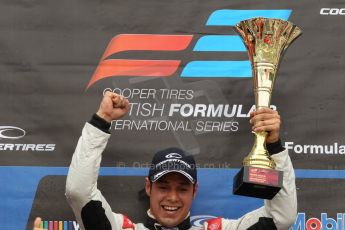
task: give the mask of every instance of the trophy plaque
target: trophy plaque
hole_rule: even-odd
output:
[[[256,110],[265,107],[270,107],[270,103],[273,87],[278,69],[283,55],[288,47],[302,32],[296,25],[286,20],[263,18],[259,18],[254,18],[242,21],[235,27],[244,42],[251,63],[254,87],[255,100]],[[282,186],[283,176],[283,172],[275,169],[275,163],[270,156],[266,148],[266,140],[267,132],[253,132],[255,136],[255,141],[251,151],[248,156],[243,159],[243,166],[234,178],[233,187],[233,194],[240,195],[267,199],[271,199],[278,193]]]

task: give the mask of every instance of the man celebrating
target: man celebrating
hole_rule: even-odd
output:
[[[109,129],[111,121],[118,119],[127,114],[130,108],[128,100],[115,93],[107,92],[102,99],[98,112],[92,118],[90,122],[86,123],[72,159],[66,183],[66,197],[73,210],[81,229],[102,229],[163,230],[167,229],[186,230],[196,228],[191,226],[189,212],[198,189],[196,165],[193,156],[177,148],[169,148],[158,152],[154,155],[150,169],[145,182],[145,189],[150,201],[150,207],[147,213],[148,218],[145,223],[133,223],[124,215],[112,212],[111,208],[97,187],[97,181],[102,154],[110,135]],[[208,230],[255,229],[288,229],[294,222],[297,212],[297,203],[294,171],[288,153],[282,146],[279,139],[280,117],[278,112],[265,108],[252,113],[250,121],[253,131],[264,131],[269,132],[266,141],[268,151],[277,164],[276,169],[284,172],[283,189],[271,200],[265,200],[264,206],[247,214],[237,220],[218,218],[205,222],[203,228]]]

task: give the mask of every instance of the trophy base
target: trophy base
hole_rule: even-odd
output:
[[[258,198],[267,199],[271,200],[279,191],[281,189],[283,180],[283,172],[281,171],[248,166],[244,166],[236,175],[233,182],[233,194]]]

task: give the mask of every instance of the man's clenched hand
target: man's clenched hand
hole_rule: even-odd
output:
[[[99,109],[96,114],[105,120],[110,123],[112,120],[116,120],[124,116],[128,113],[130,108],[129,101],[122,96],[112,92],[107,91],[103,97],[102,101],[101,101]]]

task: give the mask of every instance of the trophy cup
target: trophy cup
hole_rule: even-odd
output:
[[[290,22],[279,19],[257,18],[254,18],[242,21],[235,27],[244,42],[251,62],[253,79],[256,109],[270,106],[271,94],[280,62],[285,51],[292,42],[301,34],[301,30],[297,26]],[[243,166],[239,172],[234,178],[233,187],[233,194],[268,199],[272,199],[282,186],[283,172],[275,169],[275,163],[271,158],[266,148],[265,141],[268,132],[253,132],[255,135],[255,141],[251,151],[247,157],[243,160]]]

